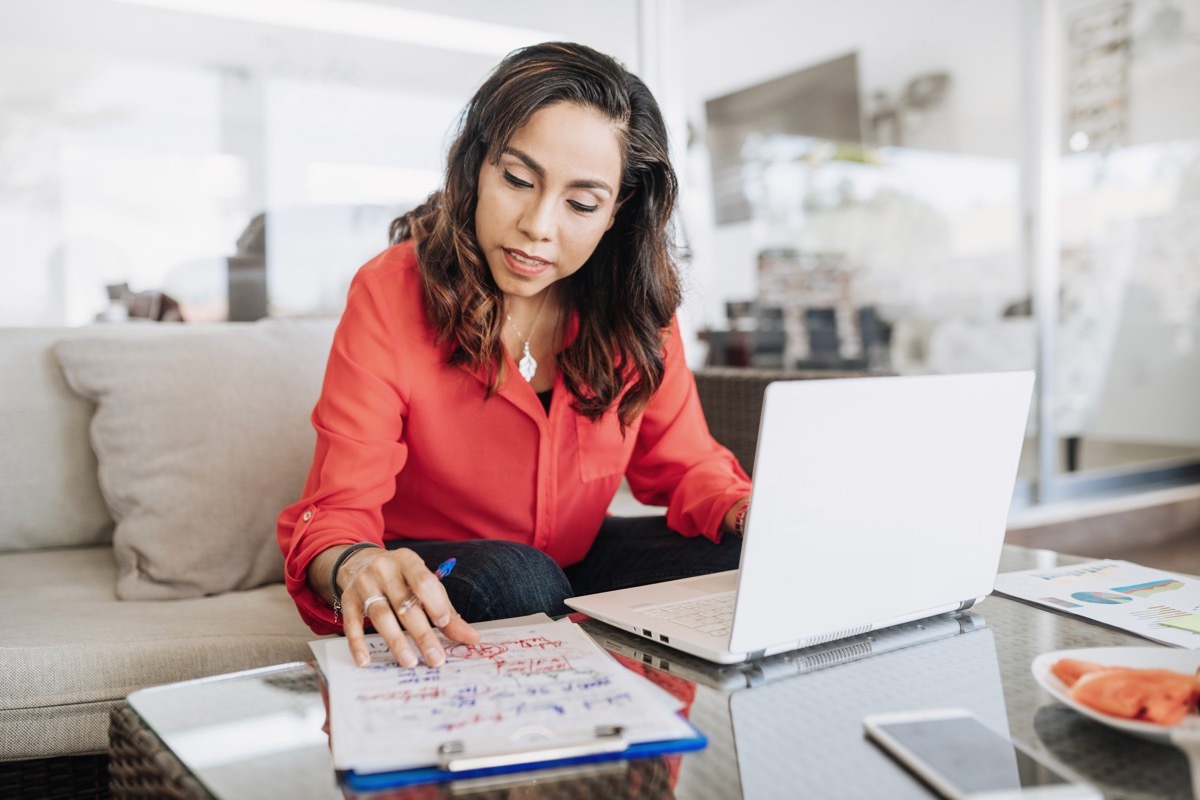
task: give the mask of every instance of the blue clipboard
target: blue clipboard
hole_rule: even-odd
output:
[[[538,742],[513,745],[509,742],[478,744],[468,749],[462,742],[454,741],[441,744],[438,764],[419,768],[375,773],[339,772],[342,784],[355,791],[364,792],[423,784],[482,778],[514,773],[700,750],[707,746],[707,738],[688,721],[694,736],[653,742],[629,743],[622,726],[600,726],[590,734],[566,738],[547,733]]]

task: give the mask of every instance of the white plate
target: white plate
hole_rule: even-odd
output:
[[[1049,669],[1061,658],[1072,658],[1108,666],[1165,669],[1191,675],[1200,667],[1200,651],[1175,649],[1163,647],[1103,647],[1082,649],[1062,650],[1043,654],[1034,659],[1031,668],[1036,681],[1059,701],[1080,713],[1107,726],[1156,742],[1171,743],[1170,732],[1179,726],[1168,726],[1125,719],[1108,715],[1078,703],[1070,697],[1068,688]]]

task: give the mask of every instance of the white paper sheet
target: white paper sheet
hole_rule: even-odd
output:
[[[1129,562],[1117,560],[1098,560],[1069,566],[1004,573],[997,576],[995,588],[1000,593],[1116,627],[1160,643],[1191,649],[1200,649],[1200,580],[1191,577],[1175,575]]]
[[[690,726],[678,717],[657,687],[621,666],[573,623],[565,621],[482,629],[480,643],[470,646],[443,641],[448,661],[441,667],[404,668],[397,664],[379,635],[366,637],[373,663],[363,669],[355,666],[345,638],[324,639],[311,643],[329,686],[331,739],[335,767],[365,773],[416,768],[437,764],[439,744],[459,739],[468,747],[522,741],[522,734],[552,733],[567,738],[587,737],[599,725],[622,725],[630,742],[664,741],[695,736]]]

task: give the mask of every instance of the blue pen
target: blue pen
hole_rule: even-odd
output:
[[[434,573],[439,580],[444,579],[453,569],[456,564],[456,558],[451,558],[438,566]],[[414,594],[404,601],[401,605],[396,608],[395,612],[398,617],[410,610],[420,602],[418,597]]]

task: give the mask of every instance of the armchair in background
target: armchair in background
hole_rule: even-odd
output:
[[[711,432],[716,440],[732,451],[748,474],[752,476],[764,391],[770,382],[782,380],[803,380],[875,376],[886,374],[876,371],[854,370],[780,370],[721,367],[705,367],[695,371],[697,390]]]

